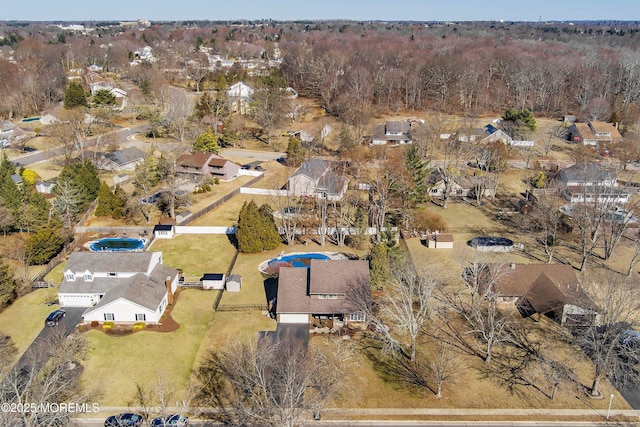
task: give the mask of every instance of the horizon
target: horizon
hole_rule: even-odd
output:
[[[206,21],[247,21],[266,20],[286,22],[295,21],[331,21],[340,20],[360,22],[374,21],[381,22],[562,22],[606,21],[631,22],[640,20],[640,3],[636,0],[612,0],[605,2],[598,0],[567,0],[560,2],[553,0],[540,0],[523,4],[516,4],[509,0],[490,0],[481,4],[474,0],[450,0],[444,4],[430,0],[399,0],[393,3],[382,0],[319,0],[315,1],[273,0],[267,3],[250,0],[238,0],[232,4],[203,4],[196,0],[184,0],[178,3],[165,0],[132,3],[122,0],[112,0],[107,8],[100,4],[91,4],[78,0],[66,0],[56,3],[39,0],[34,0],[28,3],[14,3],[10,10],[4,10],[0,16],[0,21],[53,22],[86,22],[147,20],[155,22]]]

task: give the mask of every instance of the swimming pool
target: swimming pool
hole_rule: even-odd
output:
[[[269,260],[264,267],[264,272],[268,274],[274,274],[278,273],[280,268],[283,267],[309,268],[312,259],[325,260],[331,259],[329,256],[322,253],[295,253],[297,254],[283,255]]]
[[[116,238],[104,238],[94,241],[89,244],[89,249],[92,251],[120,252],[133,251],[143,251],[146,242],[145,239],[126,237],[118,237]]]

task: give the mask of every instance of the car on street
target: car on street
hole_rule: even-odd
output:
[[[64,310],[60,309],[54,311],[49,314],[45,321],[45,326],[54,326],[58,325],[59,321],[63,318],[65,317],[66,313]]]
[[[122,413],[118,415],[113,415],[109,417],[105,420],[104,427],[130,427],[141,426],[143,422],[143,418],[141,415],[132,413]]]
[[[151,424],[152,427],[185,427],[189,425],[188,417],[178,414],[174,414],[166,417],[158,417],[154,419]]]

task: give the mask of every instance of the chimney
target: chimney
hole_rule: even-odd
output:
[[[172,283],[171,277],[169,276],[168,275],[165,282],[167,291],[168,299],[168,304],[173,304],[173,295],[171,287]]]

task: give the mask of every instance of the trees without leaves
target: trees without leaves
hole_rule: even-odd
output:
[[[308,351],[298,342],[285,340],[275,343],[265,336],[254,343],[232,343],[222,349],[210,351],[195,374],[201,386],[197,398],[202,404],[218,408],[219,412],[215,419],[226,424],[258,427],[268,425],[291,427],[298,424],[304,413],[320,411],[324,404],[339,393],[339,389],[346,386],[344,377],[351,364],[352,352],[347,341],[327,339],[325,348],[312,347]]]
[[[581,346],[594,365],[593,380],[590,390],[591,394],[595,396],[600,395],[599,386],[601,380],[606,376],[617,386],[624,386],[630,384],[637,384],[640,377],[635,364],[640,358],[640,348],[634,339],[626,340],[626,331],[638,325],[640,320],[640,310],[636,304],[630,301],[637,301],[640,297],[640,291],[633,280],[613,272],[609,271],[588,276],[583,282],[583,289],[594,304],[594,308],[598,314],[598,321],[572,331],[577,344]]]

